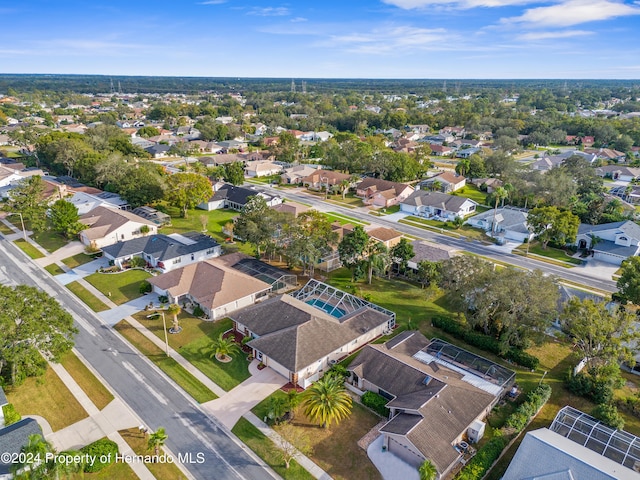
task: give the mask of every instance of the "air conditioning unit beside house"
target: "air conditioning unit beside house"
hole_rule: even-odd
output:
[[[478,443],[483,437],[485,429],[485,423],[478,420],[476,420],[468,427],[467,434],[468,438],[471,443]]]

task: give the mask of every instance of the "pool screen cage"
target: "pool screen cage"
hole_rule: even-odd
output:
[[[272,292],[279,293],[290,290],[297,286],[297,277],[296,275],[253,258],[245,258],[233,265],[233,268],[262,281],[272,285]]]
[[[325,307],[321,309],[332,315],[333,310],[340,312],[347,316],[363,307],[367,307],[385,314],[389,316],[388,328],[391,329],[395,327],[395,313],[391,311],[372,303],[314,279],[311,279],[300,289],[290,294],[295,298],[308,303],[317,299]]]
[[[622,430],[617,430],[609,427],[598,420],[570,406],[565,406],[559,411],[550,427],[551,430],[575,442],[636,472],[640,471],[640,438]]]

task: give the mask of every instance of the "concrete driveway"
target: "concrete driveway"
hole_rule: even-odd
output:
[[[108,310],[99,313],[98,315],[109,325],[114,325],[123,319],[143,310],[150,303],[157,305],[159,304],[158,295],[155,293],[149,293],[131,301]],[[167,317],[168,326],[170,326],[171,319]]]
[[[223,424],[230,430],[244,414],[248,412],[261,401],[286,384],[288,380],[268,367],[261,370],[257,370],[258,361],[254,360],[250,365],[251,377],[227,393],[222,397],[203,404],[201,405],[205,410],[213,415]]]

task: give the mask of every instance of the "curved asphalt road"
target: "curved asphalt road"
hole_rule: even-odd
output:
[[[609,292],[617,292],[616,282],[589,275],[585,270],[579,267],[569,268],[554,265],[529,257],[525,257],[497,250],[478,241],[470,241],[449,236],[412,226],[387,220],[383,217],[375,217],[366,213],[332,204],[313,196],[279,190],[273,191],[272,187],[247,184],[252,187],[272,194],[276,193],[291,200],[309,204],[322,211],[333,211],[360,220],[370,223],[374,223],[397,230],[417,238],[426,239],[436,243],[452,247],[486,257],[501,262],[527,269],[539,269],[547,274],[555,276],[562,280]]]
[[[262,480],[275,478],[262,466],[262,462],[239,443],[235,441],[189,397],[144,357],[127,345],[117,333],[107,326],[91,311],[51,277],[30,261],[23,252],[0,235],[0,282],[5,277],[5,283],[23,284],[39,287],[57,299],[73,316],[80,331],[76,339],[76,348],[81,354],[146,425],[153,430],[163,426],[168,434],[167,447],[176,455],[191,455],[193,462],[184,464],[195,479],[236,480]],[[202,463],[198,463],[198,454],[202,454]]]

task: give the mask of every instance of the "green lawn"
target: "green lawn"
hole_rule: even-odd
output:
[[[378,210],[378,212],[386,215],[400,212],[402,206],[398,205],[394,205],[390,207],[381,208],[383,209]]]
[[[294,418],[291,423],[305,435],[309,438],[313,452],[308,456],[332,477],[337,480],[350,480],[354,478],[354,472],[357,472],[357,479],[381,479],[380,474],[370,461],[365,451],[357,445],[357,441],[379,422],[380,418],[359,404],[354,403],[352,412],[350,416],[337,425],[333,424],[325,429],[309,421],[304,414],[302,406],[296,409]],[[252,409],[252,412],[261,418],[264,416],[267,399]],[[284,395],[282,391],[276,391],[273,395],[277,396]]]
[[[170,346],[201,371],[214,382],[227,392],[250,377],[248,369],[248,362],[245,354],[237,354],[230,363],[224,364],[209,358],[211,342],[220,334],[232,328],[232,322],[229,318],[213,322],[201,320],[182,313],[180,323],[183,329],[181,333],[169,336]],[[146,315],[142,312],[134,316],[150,330],[164,341],[164,332],[161,318],[145,319]]]
[[[51,253],[66,245],[70,241],[64,237],[56,232],[49,230],[37,233],[34,233],[31,237],[33,240],[50,253]]]
[[[581,265],[584,261],[569,256],[565,250],[559,249],[549,246],[545,249],[543,249],[539,241],[533,241],[529,246],[529,253],[546,257],[559,261],[577,265]],[[519,251],[525,253],[527,252],[527,244],[523,244],[516,249]]]
[[[491,242],[492,240],[486,233],[484,230],[472,227],[468,225],[463,225],[457,229],[451,222],[445,222],[427,219],[414,216],[410,216],[398,221],[401,223],[418,227],[442,233],[451,235],[451,233],[466,237],[470,239],[478,240],[484,242]]]
[[[24,383],[16,387],[4,387],[8,401],[13,404],[16,410],[21,416],[30,415],[42,416],[47,420],[54,431],[58,431],[87,417],[87,413],[78,402],[53,370],[47,365],[45,373],[42,377],[28,377]]]
[[[464,197],[475,201],[481,205],[486,205],[487,193],[480,190],[479,188],[472,184],[466,184],[464,187],[454,192],[453,191],[453,195]]]
[[[97,408],[101,410],[109,404],[114,398],[110,392],[73,352],[68,352],[61,360],[61,364],[74,379],[91,400]]]
[[[141,296],[139,289],[141,282],[151,276],[148,272],[136,269],[132,269],[119,273],[95,273],[84,278],[86,281],[92,285],[106,296],[112,301],[118,305],[128,302]]]
[[[344,215],[334,212],[323,213],[331,222],[337,221],[342,225],[346,224],[361,225],[369,225],[369,223]]]
[[[5,224],[2,222],[0,222],[0,233],[2,233],[4,235],[10,235],[16,232],[14,232],[14,231]]]
[[[62,262],[67,266],[72,269],[84,264],[88,263],[94,260],[97,257],[83,253],[80,253],[73,256],[63,259]]]
[[[150,462],[143,463],[150,471],[157,480],[185,480],[187,478],[176,464],[168,462],[160,462],[156,463]],[[135,454],[143,456],[153,454],[147,449],[148,441],[146,434],[142,433],[141,433],[137,427],[124,430],[118,432],[125,441],[131,448]],[[160,449],[160,456],[164,453],[163,449]]]
[[[44,267],[46,271],[47,271],[52,275],[57,275],[65,273],[65,272],[61,267],[54,263]]]
[[[311,480],[315,478],[294,460],[292,460],[288,470],[274,451],[278,447],[256,427],[244,418],[240,418],[231,431],[255,453],[271,467],[285,480]]]
[[[26,241],[22,238],[18,239],[13,242],[31,258],[34,259],[43,258],[45,255],[42,253],[35,247]]]
[[[97,298],[83,286],[76,281],[66,284],[66,287],[77,297],[87,305],[95,312],[99,312],[109,310],[109,307]]]
[[[198,402],[203,403],[217,398],[217,396],[175,360],[166,356],[166,353],[147,338],[134,327],[124,320],[121,320],[114,328],[120,333],[138,350],[155,364],[174,381]]]

